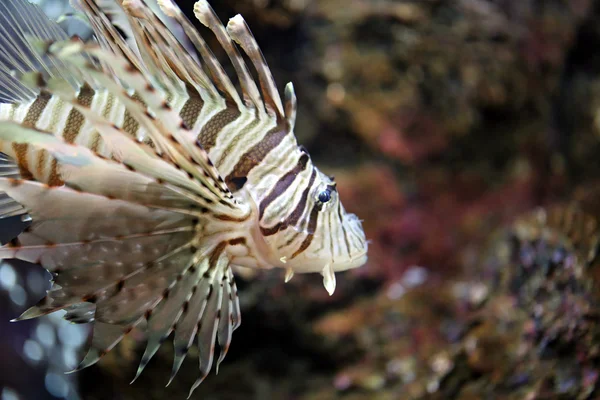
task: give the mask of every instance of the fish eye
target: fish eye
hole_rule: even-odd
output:
[[[331,191],[330,189],[326,189],[322,191],[321,191],[318,196],[318,200],[322,203],[326,203],[330,201],[331,199]]]

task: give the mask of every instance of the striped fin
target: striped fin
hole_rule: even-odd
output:
[[[181,25],[187,37],[199,53],[212,78],[212,82],[202,73],[196,73],[196,63],[189,64],[189,55],[184,51],[171,51],[180,48],[172,34],[160,24],[154,14],[140,2],[133,2],[137,6],[135,16],[141,30],[145,31],[154,41],[158,47],[152,50],[157,57],[162,51],[165,56],[169,56],[172,63],[189,66],[189,70],[196,79],[190,82],[196,89],[200,85],[208,90],[213,101],[221,96],[215,91],[214,84],[225,97],[227,101],[240,107],[242,103],[236,90],[219,61],[214,55],[204,40],[198,33],[195,28],[177,7],[165,7],[164,2],[160,1],[159,5],[164,13]]]
[[[178,212],[186,212],[201,207],[209,207],[203,196],[195,196],[193,193],[204,189],[192,181],[183,173],[161,159],[150,157],[152,150],[137,142],[120,129],[91,110],[89,106],[80,103],[73,91],[58,82],[50,82],[49,86],[40,88],[59,96],[71,104],[89,121],[94,125],[112,151],[114,160],[106,160],[84,147],[74,147],[49,133],[25,127],[15,123],[6,123],[6,132],[0,132],[0,136],[15,142],[25,142],[46,150],[62,162],[61,169],[65,180],[71,185],[90,192],[115,197],[122,193],[127,193],[126,200],[146,204],[151,201],[156,205],[176,207]],[[74,152],[78,155],[78,159],[70,160],[67,155]],[[32,79],[34,83],[40,79]],[[139,172],[146,175],[135,174]]]
[[[161,230],[146,234],[131,235],[116,239],[93,240],[89,243],[76,242],[60,244],[55,244],[51,249],[40,245],[25,246],[14,249],[15,254],[10,257],[29,261],[26,256],[35,254],[43,265],[61,265],[63,268],[55,268],[54,286],[48,293],[46,298],[19,318],[25,319],[52,312],[87,301],[96,304],[95,319],[106,323],[121,324],[134,322],[146,311],[156,306],[163,292],[175,278],[189,257],[189,241],[192,235],[188,231],[174,229],[172,230]],[[135,258],[128,256],[118,260],[106,261],[105,248],[110,248],[119,256],[138,248],[145,249],[149,254]],[[180,245],[167,256],[160,257],[161,261],[157,261],[157,249],[168,251],[176,244]],[[130,259],[130,265],[123,264],[126,259]],[[85,250],[89,250],[90,255],[85,254]],[[86,264],[81,264],[84,259]],[[151,259],[146,263],[142,262]]]
[[[86,16],[94,32],[96,40],[104,47],[127,58],[133,64],[139,69],[143,69],[144,65],[140,60],[139,50],[133,37],[128,40],[122,37],[117,28],[122,29],[128,36],[132,36],[130,28],[125,15],[118,4],[111,0],[75,0],[72,4]]]
[[[201,325],[199,320],[208,306],[208,302],[214,299],[213,292],[213,285],[215,269],[213,269],[210,280],[202,280],[196,283],[193,290],[190,293],[192,294],[187,303],[182,303],[183,312],[179,320],[175,329],[174,344],[174,362],[170,379],[167,385],[171,383],[172,380],[177,373]],[[208,267],[204,267],[204,272],[208,271]]]
[[[74,5],[87,16],[98,42],[104,49],[124,57],[139,70],[152,77],[155,83],[172,96],[185,93],[185,88],[177,78],[162,66],[152,62],[150,57],[139,44],[144,42],[130,23],[129,16],[115,0],[74,0]],[[104,60],[100,60],[104,67],[110,69]]]
[[[163,12],[177,22],[183,29],[187,37],[199,53],[212,78],[212,83],[192,57],[163,23],[157,13],[140,0],[118,0],[127,15],[143,61],[142,67],[137,63],[133,64],[144,74],[149,73],[153,80],[166,74],[174,81],[178,80],[187,88],[193,87],[203,100],[219,101],[220,97],[215,88],[219,89],[229,106],[233,104],[242,111],[243,105],[258,111],[258,116],[262,118],[268,114],[279,121],[284,115],[284,108],[273,78],[254,38],[241,17],[234,18],[226,30],[208,3],[203,0],[195,3],[194,10],[196,17],[214,33],[221,46],[227,53],[239,80],[244,100],[243,104],[235,88],[219,62],[194,27],[172,0],[159,0],[158,4]],[[233,40],[236,40],[251,59],[258,73],[263,95],[263,100],[255,82]],[[110,24],[105,17],[103,24]],[[78,0],[89,3],[93,0]],[[97,31],[111,28],[105,27]]]
[[[188,310],[190,299],[192,296],[192,290],[199,284],[201,277],[197,272],[196,267],[190,266],[181,274],[181,283],[175,286],[170,292],[168,298],[157,307],[148,320],[148,340],[146,348],[139,365],[134,381],[140,376],[146,366],[164,342],[175,328],[177,322],[184,313],[184,308]]]
[[[0,258],[16,258],[40,264],[56,274],[56,285],[38,305],[24,313],[21,318],[31,318],[85,301],[99,302],[108,300],[118,294],[123,288],[120,282],[126,283],[135,277],[154,276],[158,266],[156,259],[189,242],[193,236],[193,222],[169,211],[153,210],[119,200],[73,190],[66,187],[52,187],[34,182],[0,178],[0,189],[27,208],[35,222],[19,236],[17,242],[0,248]]]
[[[216,368],[217,374],[220,365],[224,360],[231,344],[232,336],[233,331],[238,328],[241,323],[241,318],[239,301],[237,289],[231,268],[229,268],[226,275],[222,279],[221,284],[223,292],[222,302],[221,317],[218,328],[217,335],[221,351]]]
[[[128,12],[131,24],[138,40],[139,47],[146,56],[144,60],[148,63],[155,64],[161,74],[169,74],[176,79],[180,80],[188,87],[193,87],[202,99],[216,101],[220,98],[218,91],[199,64],[198,59],[194,57],[190,50],[191,43],[187,35],[189,31],[183,27],[184,37],[177,39],[171,30],[164,24],[155,11],[138,1],[139,2],[128,2],[125,8]],[[187,49],[183,47],[182,42],[186,44]],[[179,24],[180,20],[175,22]]]
[[[93,193],[137,202],[149,206],[165,208],[167,204],[173,209],[179,212],[188,213],[193,209],[207,208],[211,205],[205,199],[206,190],[164,160],[151,158],[149,154],[138,148],[136,143],[123,132],[113,128],[111,124],[98,125],[99,131],[106,139],[108,143],[118,144],[122,159],[125,164],[103,159],[87,148],[66,143],[59,137],[38,129],[26,127],[14,122],[3,122],[0,126],[0,138],[14,143],[25,143],[48,151],[60,164],[60,170],[64,175],[63,179],[72,186]],[[80,111],[91,118],[102,119],[87,109],[80,107]],[[131,170],[133,168],[148,175],[142,175]],[[172,183],[164,186],[163,180]],[[200,196],[193,195],[200,192]]]
[[[96,36],[103,48],[125,57],[140,71],[152,78],[153,82],[159,86],[171,96],[176,95],[185,95],[186,85],[193,87],[204,98],[215,99],[219,96],[214,87],[201,68],[197,65],[197,61],[180,43],[190,49],[190,45],[182,31],[179,42],[175,37],[164,25],[163,20],[171,27],[176,28],[175,23],[167,20],[166,16],[161,20],[149,9],[147,15],[151,15],[153,19],[151,25],[164,31],[163,36],[170,39],[169,44],[170,58],[153,48],[157,45],[148,40],[147,33],[140,25],[139,20],[131,15],[131,10],[134,5],[130,2],[121,3],[116,1],[104,2],[99,5],[94,0],[77,0],[78,7],[88,13]],[[115,28],[124,29],[127,39],[122,37]],[[111,10],[109,14],[104,14],[107,9]]]
[[[148,354],[140,364],[142,369],[160,344],[169,331],[175,330],[175,347],[180,350],[175,359],[173,375],[177,372],[193,338],[197,336],[200,353],[200,377],[192,390],[206,377],[212,365],[215,343],[218,337],[224,350],[228,348],[233,330],[239,325],[239,310],[233,279],[223,245],[195,247],[197,221],[167,210],[148,208],[122,200],[75,190],[68,187],[51,187],[37,182],[0,178],[0,189],[24,205],[30,212],[35,223],[20,236],[17,242],[0,248],[0,258],[16,258],[40,264],[54,273],[54,285],[42,301],[22,314],[18,319],[34,318],[60,309],[68,309],[71,320],[86,321],[90,318],[90,306],[79,305],[84,302],[96,305],[93,345],[78,368],[83,368],[97,361],[135,327],[146,320],[149,334]],[[172,320],[163,320],[165,310],[176,317]],[[85,156],[76,156],[74,160],[86,160]],[[221,315],[228,317],[226,322],[221,321]],[[156,320],[152,318],[156,311]]]
[[[286,85],[284,94],[285,98],[285,110],[286,122],[288,130],[292,131],[295,125],[297,114],[297,100],[293,84],[291,82]]]
[[[123,10],[119,3],[115,0],[95,0],[94,3],[100,13],[105,15],[114,27],[116,27],[129,47],[135,50],[139,57],[139,52],[135,39],[135,35],[128,16]],[[192,49],[191,44],[187,39],[182,27],[174,21],[162,13],[160,7],[157,5],[155,0],[149,0],[146,5],[155,13],[160,20],[188,51]],[[75,0],[76,4],[83,0]]]
[[[262,52],[248,26],[242,16],[238,14],[230,20],[227,26],[227,31],[233,40],[235,40],[249,57],[253,64],[258,74],[264,100],[268,110],[278,118],[283,118],[284,114],[283,105],[272,74],[269,68]]]
[[[40,71],[46,76],[60,76],[75,86],[79,83],[71,76],[64,73],[64,66],[53,57],[40,55],[38,51],[33,46],[28,38],[33,37],[43,41],[68,39],[66,34],[57,23],[48,19],[39,7],[22,0],[5,0],[0,3],[0,103],[14,103],[23,102],[36,97],[37,93],[15,79],[15,73],[22,74],[31,71]]]
[[[258,89],[244,61],[239,52],[234,45],[233,42],[211,6],[204,0],[200,0],[195,3],[194,8],[194,13],[200,22],[211,30],[215,35],[220,44],[226,52],[238,76],[246,104],[250,103],[262,114],[264,110]]]
[[[127,335],[137,326],[143,321],[140,320],[126,326],[109,324],[96,321],[93,326],[92,337],[92,342],[90,348],[82,361],[71,373],[79,371],[94,364],[110,351]]]
[[[83,14],[88,18],[94,18],[96,27],[100,19],[104,23],[104,16],[116,30],[108,30],[111,34],[118,33],[128,47],[139,57],[139,51],[130,25],[127,17],[118,3],[113,0],[96,0],[92,2],[78,0],[74,0],[74,5],[81,10],[85,10]],[[96,37],[101,37],[103,32],[96,32]]]
[[[191,132],[184,125],[180,117],[168,104],[162,95],[136,70],[131,68],[130,64],[101,49],[96,45],[85,45],[81,43],[67,42],[50,46],[59,58],[70,64],[76,66],[91,79],[102,84],[119,98],[129,111],[146,130],[159,151],[166,154],[171,164],[176,168],[178,173],[188,174],[188,185],[195,185],[195,192],[206,198],[214,198],[217,203],[215,207],[227,206],[235,214],[236,207],[232,195],[212,163]],[[149,110],[122,90],[106,73],[87,63],[83,57],[79,55],[82,50],[86,50],[91,54],[111,60],[114,67],[123,76],[127,76],[132,86],[140,90],[139,94],[145,102],[149,104]],[[154,173],[161,174],[162,170]]]
[[[48,265],[48,269],[53,270],[61,267],[61,260],[66,250],[70,254],[84,258],[82,253],[73,253],[74,249],[80,246],[92,248],[96,245],[102,247],[105,241],[127,240],[134,244],[148,239],[143,239],[143,235],[149,237],[177,234],[181,228],[185,232],[194,224],[182,215],[165,210],[155,209],[100,195],[82,192],[64,186],[52,187],[37,182],[0,178],[0,188],[12,198],[25,206],[33,218],[32,231],[26,231],[20,237],[20,243],[24,246],[39,246],[34,248],[10,246],[1,248],[0,258],[20,257],[32,262],[38,262],[45,253],[57,262]],[[86,227],[87,220],[94,225]],[[41,224],[48,219],[51,223]],[[61,242],[70,246],[60,246]]]
[[[96,57],[114,60],[111,67],[127,78],[128,81],[154,114],[156,119],[165,129],[160,134],[151,136],[156,145],[166,148],[175,162],[176,156],[175,148],[181,146],[194,163],[189,165],[186,160],[184,165],[188,165],[188,171],[196,175],[199,180],[210,187],[216,195],[223,196],[231,200],[232,196],[217,170],[209,159],[208,155],[201,147],[195,136],[184,123],[178,112],[171,108],[167,101],[139,72],[129,69],[127,64],[106,52],[92,45],[83,48]],[[91,72],[93,72],[96,79],[102,79],[97,72],[86,67]],[[195,167],[200,167],[206,174],[198,174]],[[184,162],[182,158],[177,157],[177,161]]]
[[[198,235],[199,227],[218,216],[246,216],[248,212],[239,207],[205,152],[177,114],[148,79],[122,56],[111,53],[94,44],[86,45],[75,40],[38,46],[65,64],[66,69],[88,84],[102,85],[122,103],[130,114],[151,137],[154,148],[137,142],[79,96],[66,80],[58,76],[47,79],[40,73],[23,73],[20,80],[35,91],[58,97],[78,111],[86,122],[102,136],[112,152],[113,158],[106,159],[85,146],[24,122],[0,121],[0,139],[8,143],[28,145],[45,151],[56,160],[58,170],[66,185],[58,186],[13,178],[0,178],[0,189],[24,207],[32,215],[33,223],[11,244],[0,248],[0,258],[16,258],[40,264],[54,274],[54,285],[43,300],[22,314],[19,319],[32,318],[65,308],[68,319],[75,322],[95,321],[92,346],[79,368],[95,363],[133,329],[146,324],[149,333],[148,350],[140,365],[140,372],[169,332],[174,331],[176,348],[181,349],[174,360],[173,377],[177,372],[191,343],[196,337],[200,348],[200,377],[192,389],[196,388],[212,368],[216,340],[221,343],[220,364],[229,347],[232,333],[240,322],[237,294],[224,245],[211,242],[211,236]],[[108,72],[89,62],[90,56],[107,60],[114,73],[130,83],[143,103],[133,99]],[[174,309],[173,320],[153,320],[152,314]]]

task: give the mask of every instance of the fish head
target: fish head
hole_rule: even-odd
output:
[[[335,272],[358,268],[367,262],[367,252],[368,244],[361,222],[357,216],[346,211],[342,204],[334,179],[322,173],[315,167],[316,176],[312,185],[308,186],[306,199],[301,216],[295,221],[293,225],[287,226],[268,239],[272,250],[282,262],[281,266],[288,270],[288,274],[299,273],[320,272],[324,277],[326,289],[332,294],[335,284]]]

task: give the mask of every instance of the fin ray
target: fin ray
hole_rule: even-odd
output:
[[[206,153],[187,129],[183,128],[181,117],[170,107],[166,101],[144,77],[139,71],[128,70],[128,66],[122,59],[110,54],[95,45],[71,44],[62,44],[55,50],[60,58],[77,65],[97,81],[105,85],[116,94],[129,110],[147,130],[156,146],[167,154],[175,165],[181,167],[202,183],[204,187],[220,200],[232,206],[232,195]],[[123,76],[129,80],[149,107],[158,117],[153,117],[137,102],[125,94],[115,82],[101,71],[77,58],[72,54],[86,51],[93,55],[106,60],[111,60],[115,69]],[[182,154],[178,147],[182,147],[184,152],[191,157],[191,161]]]
[[[272,74],[269,68],[265,58],[248,26],[242,16],[238,14],[230,20],[227,26],[227,31],[232,39],[241,47],[251,60],[258,74],[265,103],[270,112],[274,114],[279,118],[283,118],[284,112],[283,105]]]
[[[75,87],[78,83],[74,78],[64,73],[62,63],[51,56],[40,55],[30,38],[46,41],[51,40],[67,40],[67,35],[58,24],[48,18],[37,5],[31,4],[26,1],[9,0],[0,3],[0,102],[15,103],[27,101],[37,96],[37,92],[19,82],[15,77],[15,72],[24,73],[31,71],[42,71],[47,76],[61,76]]]
[[[197,19],[214,33],[221,46],[226,52],[237,74],[247,106],[249,103],[262,114],[264,114],[264,110],[258,89],[244,61],[227,32],[225,28],[212,8],[206,0],[198,0],[194,6],[194,13]]]

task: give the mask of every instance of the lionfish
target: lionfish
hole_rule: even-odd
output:
[[[200,374],[189,395],[211,370],[217,339],[220,349],[216,370],[228,351],[234,330],[240,325],[240,309],[232,267],[284,268],[286,282],[296,273],[321,272],[328,293],[335,291],[335,272],[358,267],[366,262],[367,244],[360,220],[342,207],[334,180],[318,170],[295,138],[296,98],[292,84],[287,84],[282,102],[271,73],[252,33],[240,15],[233,17],[225,27],[205,0],[195,2],[194,16],[213,33],[234,68],[239,86],[235,85],[198,31],[172,0],[160,0],[152,7],[141,0],[71,0],[79,15],[84,16],[94,32],[91,41],[69,36],[36,6],[24,0],[3,0],[0,4],[0,134],[0,217],[19,216],[30,223],[16,238],[0,248],[0,259],[19,259],[40,265],[53,274],[52,286],[44,299],[18,317],[18,321],[65,309],[65,319],[78,323],[94,321],[91,348],[77,369],[94,364],[135,328],[145,330],[148,342],[135,378],[172,333],[175,352],[170,383],[197,337]],[[254,77],[245,62],[244,52],[254,68]]]

